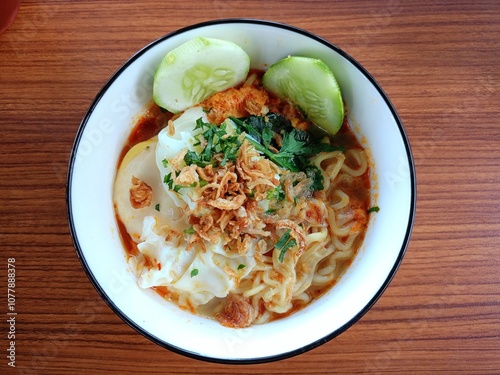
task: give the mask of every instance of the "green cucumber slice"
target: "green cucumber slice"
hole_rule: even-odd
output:
[[[264,87],[269,91],[282,99],[288,100],[299,107],[314,124],[333,135],[340,129],[344,118],[344,107],[340,88],[332,72],[326,64],[319,59],[296,56],[289,56],[271,65],[265,73],[262,80]]]
[[[153,99],[161,107],[173,113],[178,113],[201,102],[216,93],[228,89],[243,81],[247,76],[250,65],[250,58],[242,48],[232,42],[211,38],[197,37],[183,44],[166,54],[155,72],[153,87]]]

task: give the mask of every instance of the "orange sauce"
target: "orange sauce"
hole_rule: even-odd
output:
[[[135,124],[120,154],[117,167],[118,169],[123,159],[129,150],[134,146],[139,143],[147,140],[158,134],[167,124],[168,120],[172,118],[173,114],[162,110],[156,103],[152,102],[148,106],[146,110],[139,118]]]

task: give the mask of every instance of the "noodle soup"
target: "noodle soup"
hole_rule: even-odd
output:
[[[67,186],[68,221],[76,252],[91,283],[109,306],[124,322],[155,344],[188,357],[215,362],[242,364],[270,362],[301,354],[328,342],[356,323],[380,298],[397,272],[408,246],[414,221],[416,198],[416,179],[410,144],[396,110],[376,80],[354,59],[335,45],[304,30],[263,20],[212,20],[177,30],[158,39],[137,52],[108,81],[92,102],[80,125],[70,157]],[[178,116],[163,112],[151,103],[154,93],[151,77],[167,52],[199,36],[224,39],[241,46],[250,58],[250,69],[264,70],[287,56],[308,56],[322,60],[334,74],[341,89],[348,121],[334,137],[319,140],[336,148],[345,158],[342,164],[360,173],[362,169],[357,157],[368,154],[366,173],[359,176],[349,175],[346,168],[340,168],[327,193],[294,181],[285,186],[280,177],[288,168],[279,169],[269,185],[250,187],[258,181],[242,179],[243,205],[222,221],[220,209],[209,204],[209,199],[216,201],[222,177],[211,178],[204,160],[209,158],[215,172],[222,162],[240,178],[237,161],[241,146],[235,147],[247,124],[254,121],[261,135],[260,150],[268,140],[265,150],[245,160],[257,163],[248,173],[259,172],[261,156],[284,163],[303,158],[299,171],[315,182],[321,173],[313,173],[312,158],[318,158],[331,146],[319,145],[316,139],[306,147],[308,155],[297,155],[290,138],[283,142],[294,157],[282,152],[275,131],[285,140],[282,130],[291,128],[279,121],[278,113],[296,121],[292,124],[303,130],[300,113],[285,105],[268,106],[269,114],[253,112],[261,106],[248,106],[249,113],[233,113],[231,122],[216,128],[210,125],[210,106],[190,108]],[[381,208],[376,214],[367,213],[368,223],[352,243],[353,257],[343,260],[332,257],[334,253],[348,254],[339,248],[319,262],[313,272],[297,266],[306,260],[307,249],[300,254],[298,246],[300,237],[292,228],[272,226],[278,214],[290,209],[310,246],[324,235],[345,245],[351,233],[334,235],[324,210],[300,210],[299,199],[311,206],[319,201],[339,212],[333,225],[341,229],[348,225],[346,211],[350,211],[351,222],[362,222],[351,204],[351,197],[373,213],[375,204]],[[243,223],[243,212],[256,225],[255,218],[267,221],[262,230],[272,234],[252,234],[247,252],[239,253],[240,245],[224,251],[233,234],[241,230],[243,240],[251,227],[234,225],[237,217]],[[199,163],[205,179],[198,174],[198,184],[190,186],[171,170],[177,157],[186,146],[190,152],[188,160]],[[227,299],[249,285],[255,287],[242,292],[243,304],[230,303],[235,313],[250,305],[253,310],[239,321],[233,320]],[[294,292],[306,273],[314,284],[296,297]],[[332,177],[338,157],[320,162],[320,167]],[[198,239],[186,250],[194,233],[207,234],[205,253]],[[217,226],[226,225],[228,236],[215,244]],[[206,139],[215,139],[215,152],[225,150],[217,160],[207,147]],[[236,189],[221,189],[219,198],[234,200],[240,194],[228,195]],[[276,312],[280,302],[289,299],[288,312]],[[132,186],[134,190],[134,205],[150,204],[134,209],[129,198]],[[195,210],[201,198],[208,204],[201,213]],[[334,260],[336,273],[329,284],[328,276]],[[348,205],[342,208],[345,196],[334,189],[341,190],[349,197]],[[297,197],[286,197],[286,191],[292,187]],[[307,140],[301,132],[294,132],[300,142]],[[202,262],[207,256],[217,267]],[[215,224],[205,226],[209,219],[211,215]],[[229,179],[227,186],[241,183]],[[355,134],[365,151],[361,148],[350,130]],[[218,134],[225,137],[221,146]],[[280,288],[285,281],[290,289]],[[260,240],[267,248],[257,247]],[[250,214],[261,209],[256,217]],[[251,143],[249,135],[242,137]]]
[[[339,132],[334,137],[320,133],[297,108],[267,92],[261,84],[262,71],[252,70],[244,83],[217,94],[177,115],[162,110],[155,104],[149,105],[137,122],[121,153],[114,189],[115,212],[130,266],[141,288],[152,288],[166,299],[174,302],[182,309],[209,317],[228,327],[241,328],[264,323],[287,316],[306,306],[332,288],[352,262],[364,238],[370,210],[370,168],[366,153],[350,129],[346,117]],[[249,134],[261,141],[270,150],[267,155],[248,139]]]

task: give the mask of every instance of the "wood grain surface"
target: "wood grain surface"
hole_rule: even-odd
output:
[[[500,374],[500,2],[494,1],[325,1],[291,0],[213,1],[23,0],[16,22],[0,38],[0,347],[0,374],[262,374],[435,373]],[[68,229],[65,195],[67,165],[73,140],[85,111],[108,78],[137,50],[165,34],[194,23],[228,17],[258,18],[287,23],[310,31],[336,44],[360,62],[378,81],[396,106],[410,139],[416,163],[418,190],[417,216],[411,243],[398,273],[383,296],[358,323],[330,342],[299,356],[269,364],[237,366],[209,363],[190,359],[157,346],[130,328],[104,303],[90,283],[76,255]],[[9,333],[7,294],[7,258],[15,258],[16,282],[15,369],[8,366]]]

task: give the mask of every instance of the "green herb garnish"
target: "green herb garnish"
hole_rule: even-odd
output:
[[[173,183],[172,174],[171,172],[164,176],[163,183],[167,184],[170,190],[171,189],[173,188]]]
[[[316,191],[320,191],[324,189],[323,180],[324,182],[323,176],[320,170],[316,166],[312,165],[309,165],[305,167],[304,172],[306,173],[307,177],[311,179],[312,181],[311,190]]]
[[[378,206],[374,206],[370,208],[366,211],[369,213],[374,212],[379,212],[380,208]]]
[[[320,142],[314,141],[307,132],[293,128],[292,124],[284,117],[275,113],[270,113],[264,117],[260,116],[251,116],[243,118],[229,117],[236,125],[239,131],[246,133],[246,139],[260,152],[280,167],[296,172],[302,170],[309,165],[307,157],[322,152],[327,152],[339,150],[343,151],[344,148]],[[275,134],[281,137],[281,145],[278,145],[274,139]],[[278,150],[277,154],[273,150]],[[269,146],[272,146],[272,151]]]
[[[156,204],[155,206],[155,210],[160,211],[160,204]]]
[[[243,264],[239,264],[237,270],[239,270],[245,268],[245,265]]]
[[[187,165],[195,164],[201,167],[204,167],[211,164],[215,164],[214,156],[218,154],[222,155],[222,158],[219,164],[223,167],[227,162],[236,160],[236,157],[241,144],[238,136],[230,135],[227,133],[225,123],[220,126],[204,122],[201,118],[197,120],[195,129],[201,129],[204,131],[196,137],[198,141],[196,145],[202,145],[201,138],[203,139],[205,146],[200,153],[193,151],[188,151],[185,156],[184,159]]]
[[[279,185],[273,189],[267,191],[267,193],[266,198],[269,200],[274,200],[272,199],[279,201],[284,200],[286,196],[284,191],[283,190],[281,185]]]
[[[194,234],[195,232],[194,228],[192,227],[188,228],[183,231],[185,234]]]
[[[197,276],[199,272],[198,269],[197,270],[196,268],[192,270],[190,274],[191,277]]]
[[[275,250],[276,248],[279,252],[280,250],[279,258],[279,262],[283,262],[286,252],[292,247],[296,246],[297,244],[296,240],[292,238],[290,234],[292,230],[288,229],[281,237],[275,245]]]

